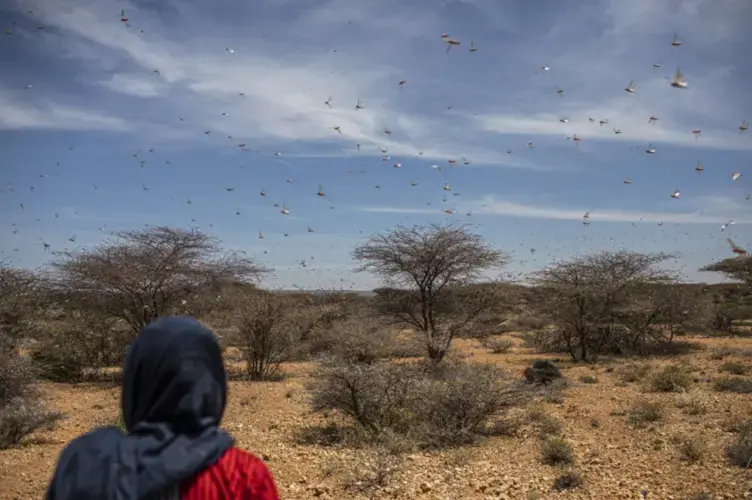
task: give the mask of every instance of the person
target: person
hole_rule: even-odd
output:
[[[124,366],[121,405],[126,434],[113,427],[95,430],[73,440],[61,453],[46,496],[47,500],[137,500],[226,500],[278,500],[279,496],[272,476],[265,464],[253,455],[235,447],[233,438],[219,427],[227,401],[227,378],[218,342],[214,334],[194,318],[187,316],[170,316],[157,319],[142,329],[129,347]]]

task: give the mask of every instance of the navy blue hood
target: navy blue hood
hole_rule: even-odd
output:
[[[141,330],[129,348],[125,363],[122,396],[122,414],[128,435],[115,428],[98,429],[75,439],[61,453],[47,496],[48,500],[98,499],[117,500],[136,500],[167,490],[211,465],[233,444],[232,437],[218,429],[225,408],[227,396],[227,380],[219,346],[215,335],[191,316],[170,316],[155,320]]]

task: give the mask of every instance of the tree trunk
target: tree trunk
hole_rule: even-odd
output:
[[[580,337],[580,355],[582,362],[586,362],[588,358],[587,343],[587,338],[585,337]]]
[[[443,347],[437,346],[435,341],[429,341],[427,345],[428,357],[431,360],[437,363],[442,361],[445,355],[446,355],[446,351]]]

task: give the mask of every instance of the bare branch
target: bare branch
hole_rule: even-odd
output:
[[[67,254],[53,264],[52,291],[59,300],[75,304],[78,309],[95,310],[126,321],[136,331],[156,317],[184,309],[201,294],[216,291],[219,287],[232,283],[250,283],[265,271],[246,258],[221,252],[216,240],[196,230],[188,230],[157,227],[143,230],[125,231],[117,234],[115,239],[96,248]]]

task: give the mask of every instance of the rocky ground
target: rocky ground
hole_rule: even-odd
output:
[[[575,468],[582,473],[584,484],[579,488],[562,492],[552,492],[552,484],[563,470],[541,464],[539,433],[525,425],[515,437],[491,437],[475,446],[430,453],[410,453],[400,459],[367,449],[352,449],[301,444],[299,437],[306,429],[326,424],[326,417],[309,413],[304,385],[311,367],[308,363],[286,366],[288,377],[280,383],[233,382],[224,426],[236,436],[240,446],[264,458],[275,476],[283,499],[332,498],[461,499],[641,499],[641,490],[648,491],[648,499],[693,499],[696,493],[706,492],[716,499],[752,499],[752,470],[727,465],[723,450],[734,435],[727,430],[735,422],[752,419],[752,396],[714,392],[708,381],[724,376],[718,370],[721,363],[734,359],[752,366],[752,357],[730,357],[722,361],[711,358],[712,350],[723,345],[752,350],[752,339],[696,339],[706,350],[672,359],[654,359],[646,361],[656,369],[662,365],[680,362],[692,370],[698,397],[708,412],[693,417],[677,406],[681,395],[644,393],[638,383],[623,383],[618,376],[621,361],[589,367],[562,362],[560,366],[572,384],[559,403],[539,402],[540,407],[565,423],[563,434],[575,450]],[[56,429],[38,433],[17,449],[0,451],[0,499],[41,499],[58,455],[65,442],[95,426],[113,422],[118,416],[119,395],[117,387],[91,384],[74,385],[46,384],[42,386],[52,406],[67,415]],[[492,355],[472,341],[459,341],[456,348],[478,360],[494,362],[519,375],[532,359],[540,357],[520,346],[505,354]],[[664,421],[641,428],[630,426],[624,413],[639,399],[661,401],[666,413]],[[704,451],[700,460],[693,464],[681,459],[677,444],[686,437],[697,437]],[[386,477],[377,488],[366,488],[378,476]],[[597,383],[578,382],[582,375],[595,376]]]

